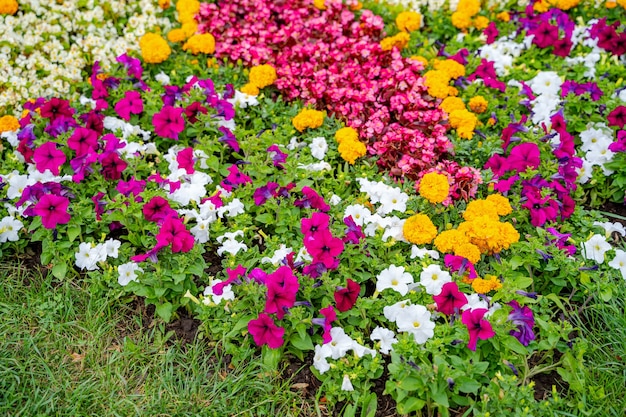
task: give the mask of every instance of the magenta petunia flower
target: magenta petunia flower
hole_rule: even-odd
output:
[[[56,143],[52,142],[46,142],[37,148],[33,153],[32,158],[35,162],[37,170],[43,173],[47,168],[55,175],[59,175],[60,168],[66,161],[66,157],[64,153],[56,148]]]
[[[348,216],[344,218],[344,223],[347,227],[346,234],[343,240],[345,243],[358,244],[361,239],[365,239],[366,235],[363,232],[361,227],[353,220],[352,216]]]
[[[324,200],[316,191],[309,187],[305,185],[302,189],[303,198],[295,201],[294,204],[296,207],[307,208],[311,208],[319,210],[326,212],[330,210],[330,205],[326,204]]]
[[[321,326],[324,330],[323,337],[323,342],[324,344],[332,342],[332,337],[330,332],[332,328],[332,322],[336,320],[336,313],[334,308],[330,305],[320,310],[321,315],[322,314],[323,318],[314,318],[311,320],[312,324]]]
[[[257,206],[263,205],[269,199],[277,196],[277,191],[279,187],[278,183],[273,182],[269,181],[265,186],[258,187],[255,191],[253,195],[254,201]]]
[[[467,297],[463,293],[459,291],[458,286],[456,282],[449,282],[444,284],[439,295],[432,296],[437,306],[437,311],[447,315],[451,315],[460,311],[460,308],[467,304]]]
[[[52,121],[61,116],[72,117],[74,113],[74,109],[69,106],[69,101],[53,97],[49,101],[45,102],[40,109],[40,113],[42,117],[48,118]]]
[[[483,32],[486,37],[486,44],[492,44],[497,38],[499,34],[499,32],[496,26],[495,22],[492,21]]]
[[[304,239],[304,245],[309,253],[313,258],[313,262],[322,262],[327,268],[331,268],[335,261],[335,257],[339,256],[344,251],[344,242],[339,238],[333,237],[329,230],[322,230],[314,236],[310,236]]]
[[[482,340],[486,340],[496,335],[489,322],[483,318],[488,311],[487,309],[481,308],[476,308],[478,309],[466,310],[462,313],[462,323],[467,326],[469,334],[468,348],[475,352],[478,339]]]
[[[558,39],[558,27],[551,24],[545,21],[544,21],[534,30],[529,31],[529,35],[534,35],[532,42],[540,48],[546,48],[554,44]]]
[[[38,203],[34,207],[34,213],[41,217],[43,226],[48,229],[55,229],[58,224],[66,224],[70,221],[71,217],[67,210],[70,202],[68,198],[51,194],[45,194],[40,198]]]
[[[267,344],[269,348],[275,349],[280,347],[284,344],[283,337],[286,329],[276,326],[272,318],[266,314],[261,313],[257,319],[251,320],[248,324],[248,330],[257,345],[260,346]]]
[[[176,158],[179,168],[180,169],[185,169],[187,174],[193,174],[195,171],[194,166],[195,162],[194,153],[194,149],[190,147],[182,150],[177,153]]]
[[[218,141],[226,144],[230,147],[236,152],[240,152],[240,145],[239,145],[236,137],[232,132],[231,130],[224,126],[223,126],[218,129],[223,133],[223,136],[218,139]]]
[[[142,114],[144,107],[142,99],[140,93],[136,91],[127,91],[122,99],[116,103],[115,110],[120,117],[126,121],[130,121],[131,114]]]
[[[177,212],[170,207],[169,201],[164,198],[159,196],[155,196],[148,202],[143,206],[142,211],[146,219],[146,220],[157,223],[161,222],[166,218],[172,216],[177,216]]]
[[[221,282],[214,284],[211,288],[213,294],[218,295],[223,295],[223,289],[227,286],[233,283],[238,281],[239,277],[243,277],[246,273],[247,270],[240,263],[235,269],[227,268],[226,267],[226,271],[228,278]]]
[[[188,252],[193,248],[194,242],[194,237],[186,228],[181,219],[177,217],[171,216],[165,219],[156,237],[157,245],[166,246],[171,243],[171,249],[173,253],[184,252]]]
[[[128,165],[124,160],[122,160],[116,152],[109,152],[99,156],[100,161],[99,161],[102,166],[102,174],[106,180],[119,180],[123,171],[125,170]]]
[[[154,126],[155,133],[160,136],[171,139],[178,140],[178,136],[185,129],[185,123],[182,115],[184,110],[182,108],[178,108],[167,105],[162,108],[160,112],[154,114],[152,121]]]
[[[324,231],[328,231],[329,225],[330,216],[325,213],[316,212],[312,214],[311,218],[305,218],[301,219],[301,231],[305,236],[305,240],[310,237],[314,239],[317,234]]]
[[[80,127],[75,129],[71,136],[67,139],[67,146],[76,152],[76,156],[79,157],[83,156],[91,151],[95,151],[98,146],[98,134],[96,131],[89,129]]]
[[[252,179],[239,170],[238,166],[234,164],[228,168],[229,174],[222,182],[220,185],[224,188],[229,191],[247,183],[252,183]]]
[[[537,144],[528,142],[526,143],[522,143],[512,148],[510,154],[507,159],[507,162],[510,168],[518,172],[524,172],[529,167],[536,170],[540,164],[540,151]]]

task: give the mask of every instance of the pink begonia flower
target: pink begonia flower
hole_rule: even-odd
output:
[[[132,90],[134,91],[127,91],[122,99],[117,102],[115,106],[115,110],[120,117],[128,122],[131,118],[131,114],[135,114],[137,115],[142,113],[144,108],[143,101],[139,92]]]
[[[488,311],[487,309],[481,308],[475,309],[468,309],[462,312],[462,323],[467,326],[469,334],[468,348],[475,352],[478,339],[482,340],[486,340],[496,335],[489,322],[483,318]]]
[[[260,346],[267,344],[269,348],[274,349],[281,347],[284,342],[283,337],[286,329],[276,326],[272,318],[266,314],[261,313],[257,319],[251,320],[248,324],[248,330],[257,345]]]
[[[32,157],[35,162],[37,170],[42,173],[48,168],[54,175],[59,175],[60,168],[66,161],[66,157],[63,151],[57,149],[56,143],[52,142],[47,142],[36,148]]]
[[[160,112],[154,114],[152,121],[154,126],[154,130],[156,134],[162,137],[177,140],[179,135],[185,129],[185,122],[182,114],[184,110],[182,108],[178,108],[167,105],[162,108]]]
[[[34,213],[39,216],[40,216],[43,226],[48,229],[55,229],[58,224],[66,224],[70,221],[71,217],[67,210],[70,202],[68,198],[51,194],[45,194],[40,199],[38,203],[34,207]]]

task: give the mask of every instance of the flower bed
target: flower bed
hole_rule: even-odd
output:
[[[345,412],[375,408],[374,381],[385,375],[386,392],[394,398],[399,413],[427,412],[511,413],[523,403],[536,414],[567,408],[558,394],[541,403],[534,401],[530,380],[541,371],[556,369],[573,391],[585,392],[576,382],[585,349],[564,314],[593,293],[607,301],[626,275],[623,226],[581,209],[577,201],[593,204],[610,196],[623,201],[623,93],[616,85],[625,53],[608,40],[623,36],[613,8],[602,12],[607,20],[585,21],[589,8],[539,3],[521,10],[482,10],[477,2],[460,1],[453,13],[398,14],[387,9],[384,19],[352,2],[233,2],[206,4],[180,0],[167,38],[151,33],[136,43],[141,53],[119,55],[109,66],[94,64],[89,77],[67,96],[46,95],[25,103],[21,118],[0,118],[3,142],[1,246],[3,253],[21,252],[30,241],[42,242],[41,260],[59,280],[85,275],[96,294],[143,296],[165,322],[185,309],[202,321],[202,330],[238,362],[246,359],[242,345],[257,346],[270,369],[289,357],[311,360],[312,369],[322,382],[320,392],[330,404],[348,402]],[[213,54],[252,66],[246,70],[212,58],[198,59]],[[597,82],[589,81],[597,71],[606,75]],[[241,13],[246,24],[234,25]]]

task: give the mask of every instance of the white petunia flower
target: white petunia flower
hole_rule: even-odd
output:
[[[326,139],[323,137],[315,137],[309,145],[310,149],[311,149],[311,153],[315,158],[319,160],[323,160],[325,156],[328,149],[328,145]]]
[[[388,329],[378,326],[371,332],[370,338],[371,340],[380,342],[380,346],[379,351],[384,354],[389,354],[392,349],[393,351],[393,344],[398,343],[394,332]]]
[[[104,250],[107,257],[118,258],[119,250],[121,243],[120,241],[113,239],[108,239],[104,244]]]
[[[334,194],[333,194],[329,200],[329,203],[334,206],[338,205],[342,200],[338,195]]]
[[[586,159],[582,157],[582,167],[576,169],[578,175],[577,180],[578,183],[583,184],[587,183],[591,179],[593,172],[593,164]]]
[[[345,332],[342,328],[336,327],[332,327],[330,333],[331,337],[331,341],[325,345],[330,345],[331,351],[331,357],[334,359],[338,359],[343,357],[347,352],[353,348],[353,341]]]
[[[608,264],[611,268],[619,269],[623,277],[626,281],[626,252],[620,249],[615,249],[615,257]]]
[[[391,264],[389,267],[385,269],[378,275],[376,285],[376,291],[381,292],[389,288],[394,290],[404,296],[408,293],[409,289],[408,285],[415,283],[410,273],[406,272],[404,267],[399,267]]]
[[[118,282],[121,286],[125,286],[132,281],[137,281],[137,273],[144,273],[143,269],[133,262],[122,264],[117,267],[118,273],[119,274],[118,278]]]
[[[412,245],[411,254],[410,256],[412,260],[413,259],[417,257],[421,259],[422,259],[426,256],[428,256],[432,258],[433,259],[438,260],[440,256],[438,251],[434,250],[429,250],[424,248],[420,248],[416,245]]]
[[[82,270],[87,270],[89,271],[98,269],[97,262],[101,261],[103,257],[100,252],[104,248],[100,245],[94,246],[90,243],[86,242],[82,242],[79,246],[79,251],[75,253],[75,265]],[[106,260],[106,254],[105,252],[104,257]]]
[[[607,238],[611,236],[611,234],[615,232],[620,234],[622,236],[626,236],[626,229],[621,223],[617,222],[611,223],[613,222],[600,222],[596,221],[592,225],[601,227],[605,230],[605,234]]]
[[[344,217],[352,216],[353,221],[359,226],[363,226],[366,221],[373,215],[370,210],[364,206],[359,204],[355,204],[347,207],[344,212]]]
[[[234,300],[235,296],[232,290],[232,285],[227,285],[223,287],[223,292],[220,296],[213,293],[212,287],[216,284],[223,282],[223,281],[219,279],[215,279],[210,281],[209,285],[205,288],[203,294],[205,297],[203,300],[203,304],[208,305],[212,302],[219,305],[222,300]]]
[[[604,236],[597,234],[595,234],[588,240],[582,244],[583,250],[583,257],[589,260],[593,260],[600,264],[604,263],[604,254],[613,247],[609,244]]]
[[[442,270],[440,266],[436,264],[432,264],[425,268],[424,268],[420,275],[420,284],[424,286],[427,293],[432,295],[436,295],[440,294],[443,286],[445,284],[452,281],[451,275],[446,271]]]
[[[399,331],[411,333],[414,337],[416,343],[421,344],[425,343],[430,338],[434,336],[434,331],[435,323],[431,319],[431,313],[427,310],[425,306],[419,305],[411,305],[406,308],[404,314],[397,317],[396,322]]]
[[[19,232],[24,226],[22,222],[16,219],[11,216],[5,216],[0,222],[0,244],[9,241],[19,241]]]
[[[190,230],[195,239],[197,243],[207,243],[209,239],[209,226],[212,220],[206,219],[196,218],[196,225],[192,228]]]
[[[330,369],[330,365],[327,360],[328,357],[331,357],[332,353],[332,348],[328,343],[323,345],[315,345],[315,351],[313,359],[313,366],[322,374]]]
[[[344,375],[342,383],[341,390],[346,391],[354,391],[354,388],[352,384],[348,375],[346,375],[348,374]]]
[[[402,300],[390,306],[386,306],[383,308],[383,312],[386,319],[392,322],[396,321],[397,317],[405,313],[407,307],[411,305],[411,300]]]
[[[409,196],[405,193],[393,187],[390,191],[382,195],[380,199],[380,205],[377,211],[379,214],[384,215],[388,214],[395,210],[404,213],[406,210],[406,205]]]
[[[292,248],[288,247],[287,248],[285,244],[281,244],[280,248],[273,253],[275,254],[271,257],[263,257],[261,260],[262,263],[270,263],[276,266],[280,264],[285,258],[289,253],[293,252]]]

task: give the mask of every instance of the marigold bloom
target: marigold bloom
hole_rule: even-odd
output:
[[[465,13],[459,12],[457,11],[452,14],[451,18],[453,26],[454,26],[459,29],[466,29],[470,27],[472,23],[472,21],[471,16]]]
[[[428,89],[428,94],[435,98],[439,98],[443,99],[449,96],[450,88],[449,84],[450,78],[444,71],[432,70],[424,74],[425,81],[424,83]]]
[[[465,244],[469,243],[469,239],[464,232],[460,231],[456,229],[452,229],[441,232],[434,241],[434,244],[438,251],[442,253],[452,253],[456,247]]]
[[[428,216],[421,214],[415,214],[406,220],[403,227],[403,233],[404,237],[407,241],[418,245],[431,243],[437,235],[437,229]]]
[[[472,287],[476,293],[481,294],[486,294],[493,290],[499,290],[502,286],[502,285],[496,276],[491,275],[487,275],[485,279],[478,277],[472,280]]]
[[[9,131],[17,131],[20,127],[18,119],[13,116],[9,115],[7,115],[0,118],[0,133],[6,132]]]
[[[191,36],[183,46],[183,50],[188,51],[189,49],[192,54],[197,55],[200,53],[211,54],[215,52],[215,40],[213,36],[209,33],[205,33],[203,34],[198,34]]]
[[[453,252],[455,256],[460,256],[465,258],[471,262],[472,264],[476,264],[480,259],[481,255],[480,249],[475,245],[471,243],[463,243],[455,246]]]
[[[580,2],[580,0],[558,0],[556,3],[556,7],[562,10],[568,10],[572,8],[577,6]]]
[[[187,39],[185,32],[182,28],[175,28],[177,29],[173,29],[169,32],[168,33],[167,37],[170,42],[174,43],[178,43],[183,41]]]
[[[182,24],[181,28],[183,31],[186,37],[188,38],[197,33],[198,29],[198,23],[194,20],[190,21],[189,21]]]
[[[441,203],[448,198],[450,187],[447,176],[436,172],[430,172],[423,176],[419,183],[419,194],[433,204]]]
[[[510,16],[508,12],[504,11],[499,13],[496,15],[496,18],[504,22],[509,22],[510,20]]]
[[[365,155],[366,153],[366,146],[361,142],[357,140],[351,140],[345,139],[340,143],[338,147],[338,151],[343,159],[351,165],[355,163],[356,159]]]
[[[476,29],[480,30],[484,30],[489,24],[489,19],[486,17],[482,16],[478,16],[473,20],[473,25]]]
[[[353,128],[349,127],[345,127],[336,131],[335,135],[335,139],[340,145],[344,140],[348,140],[357,141],[359,140],[358,132]]]
[[[457,97],[446,97],[439,106],[444,111],[449,114],[456,110],[465,110],[466,108],[463,100]]]
[[[299,132],[303,132],[307,128],[316,128],[322,126],[324,119],[324,113],[320,111],[309,109],[303,109],[299,114],[292,119],[292,124]]]
[[[0,0],[0,15],[13,15],[17,12],[18,8],[18,4],[16,0]]]
[[[256,66],[250,69],[249,78],[249,82],[254,85],[260,89],[272,85],[276,81],[277,77],[276,71],[270,64],[265,64]]]
[[[491,201],[478,199],[470,202],[467,206],[463,216],[464,220],[470,221],[474,219],[482,216],[486,216],[498,222],[499,218],[498,211],[496,205]]]
[[[171,49],[166,40],[159,35],[154,33],[147,33],[141,37],[139,44],[144,62],[154,64],[164,62],[171,55]]]
[[[170,0],[158,0],[158,4],[161,9],[164,10],[170,7],[171,3]]]
[[[196,0],[178,0],[176,3],[176,9],[178,13],[178,21],[182,23],[190,22],[195,20],[195,16],[199,13],[200,9],[200,2]]]
[[[384,51],[389,51],[395,47],[401,50],[407,46],[410,39],[410,35],[405,32],[400,32],[393,36],[384,38],[380,41],[381,49]]]
[[[478,120],[474,114],[466,110],[462,109],[453,111],[449,116],[450,127],[457,129],[457,133],[459,137],[467,139],[471,139],[473,136],[473,132]]]
[[[500,216],[508,215],[512,212],[512,208],[508,199],[500,194],[490,194],[485,200],[493,204],[496,208],[497,214]]]
[[[479,114],[483,113],[487,110],[488,104],[487,100],[483,97],[479,95],[472,98],[470,100],[468,104],[471,111]]]
[[[240,91],[245,94],[252,96],[256,96],[260,93],[259,88],[251,83],[248,83],[241,87]]]
[[[313,0],[313,3],[314,7],[320,10],[326,10],[325,1],[326,0]]]
[[[421,27],[422,21],[422,17],[420,13],[413,11],[405,11],[398,14],[395,21],[397,26],[400,31],[411,32],[417,30]]]

